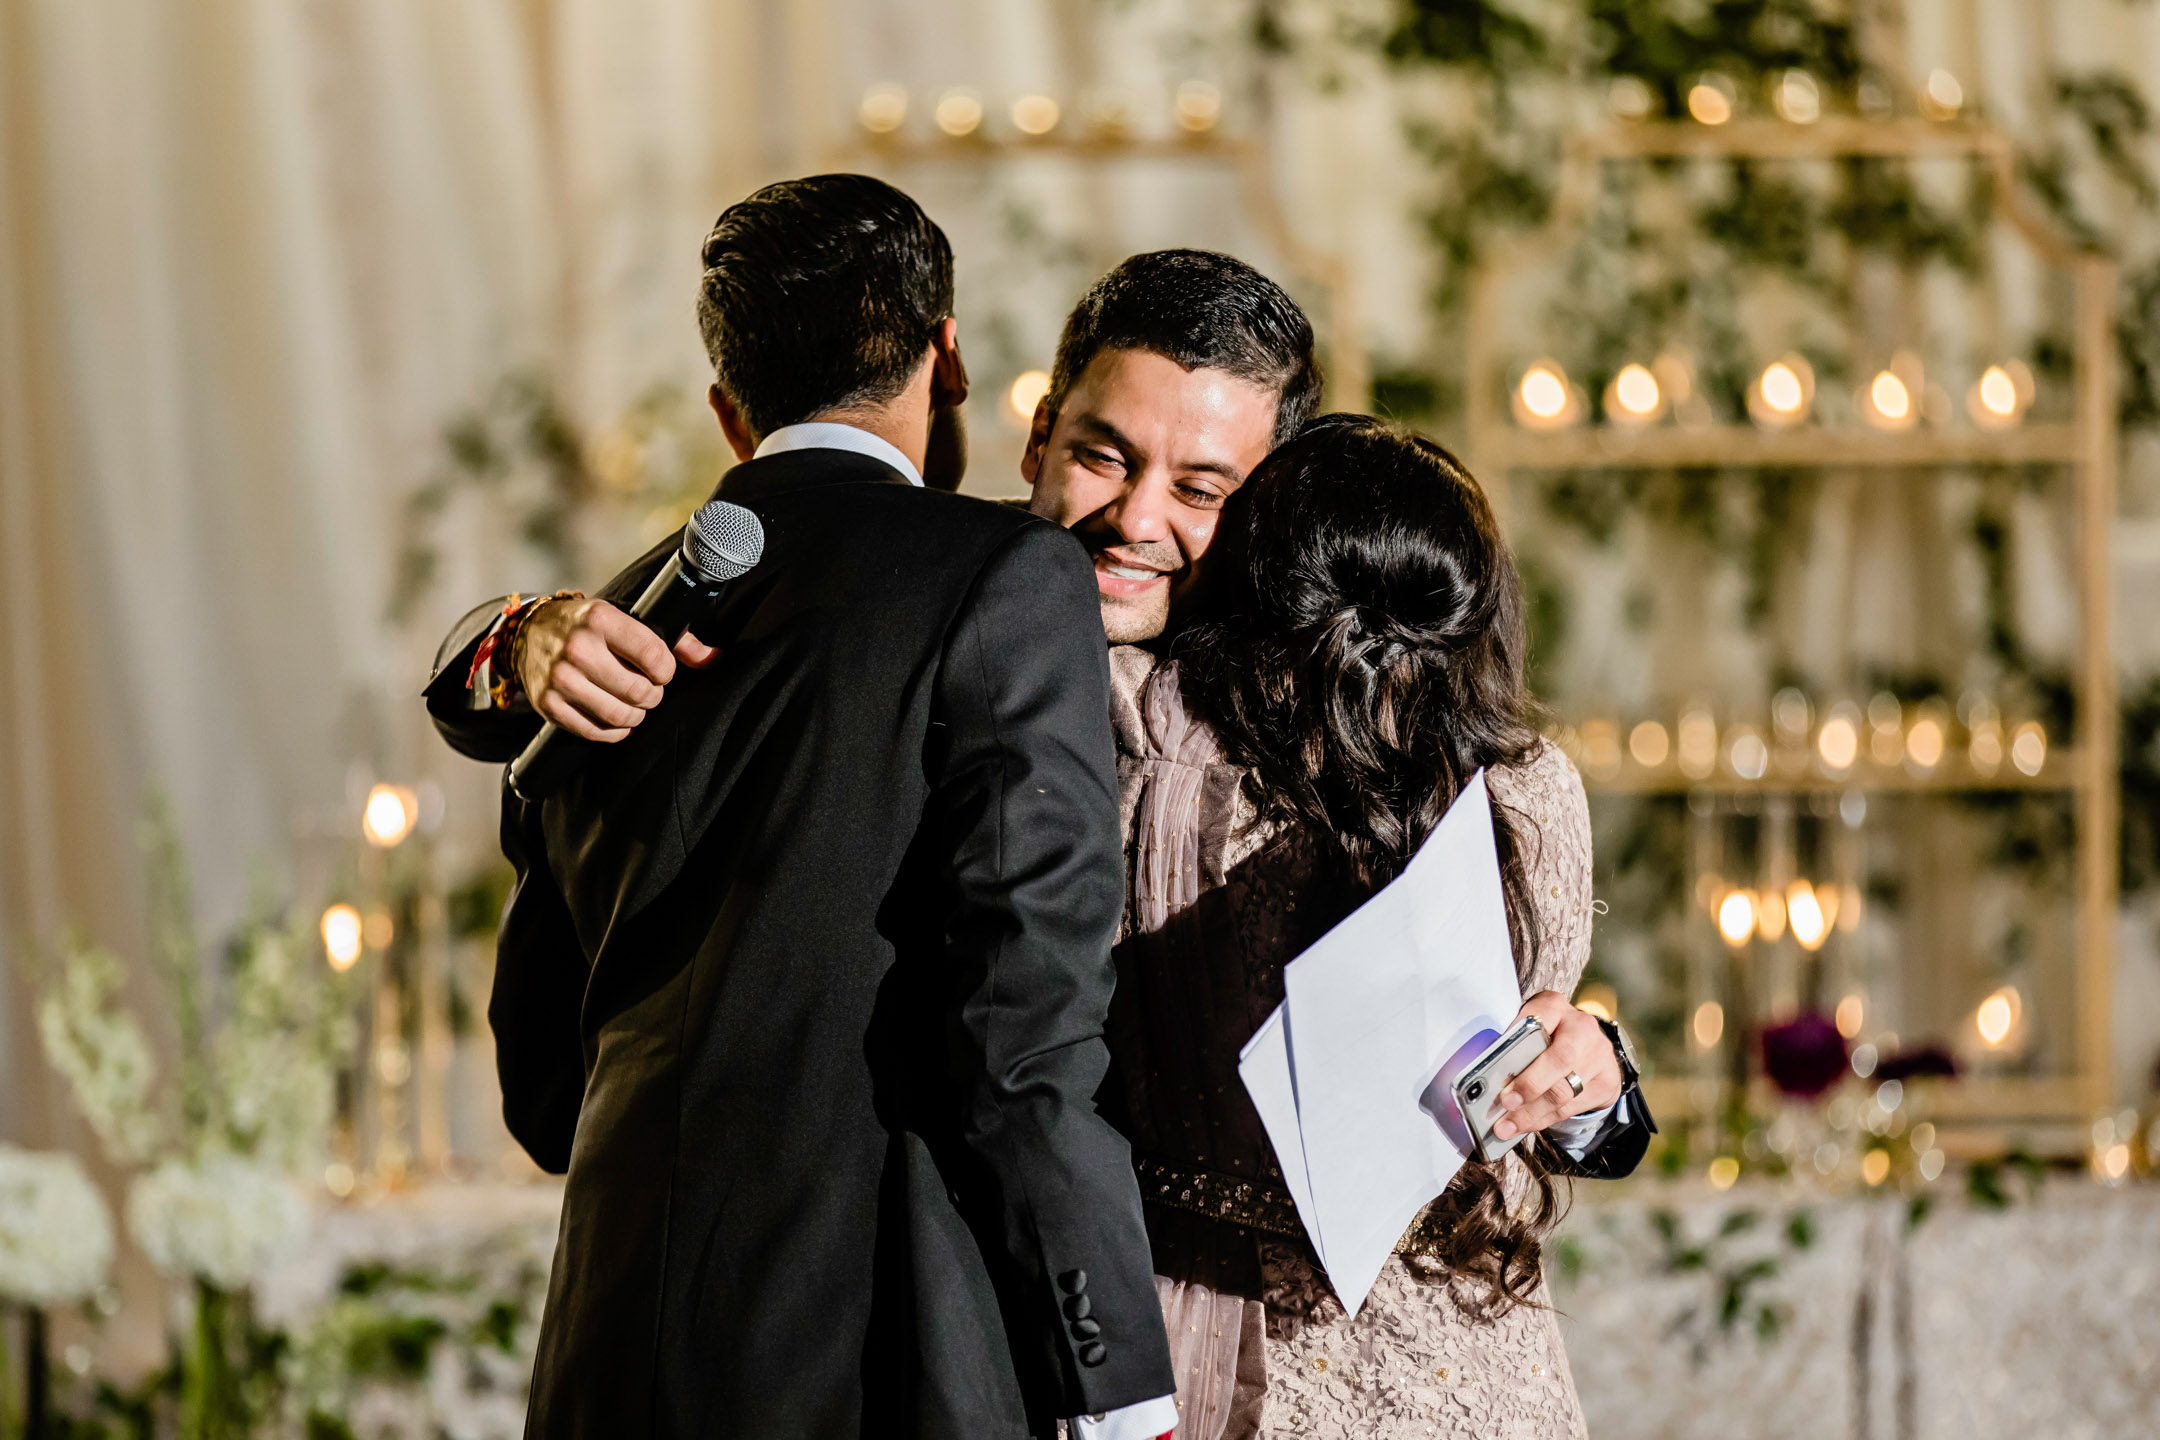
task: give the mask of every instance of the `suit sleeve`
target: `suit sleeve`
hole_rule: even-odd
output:
[[[1658,1129],[1637,1084],[1627,1087],[1592,1134],[1577,1144],[1558,1140],[1543,1147],[1548,1168],[1559,1174],[1591,1179],[1621,1179],[1633,1174],[1646,1154],[1651,1135]]]
[[[538,732],[543,723],[521,696],[509,705],[499,703],[489,687],[474,684],[475,660],[502,627],[511,596],[499,596],[473,609],[456,622],[441,642],[423,695],[431,718],[448,745],[467,757],[490,763],[506,763],[514,759]],[[598,596],[626,609],[680,544],[679,529],[616,576]],[[508,666],[507,654],[493,663]]]
[[[1113,983],[1110,948],[1122,907],[1122,867],[1105,648],[1092,572],[1078,543],[1054,525],[1030,524],[1007,541],[984,569],[949,633],[932,702],[945,741],[933,757],[931,806],[950,859],[953,901],[946,928],[951,1058],[964,1103],[962,1134],[995,1188],[1003,1243],[1037,1314],[1020,1316],[1024,1331],[1041,1335],[1064,1380],[1066,1416],[1110,1411],[1173,1393],[1174,1385],[1129,1146],[1091,1103],[1108,1065],[1103,1029]]]
[[[498,703],[487,685],[474,683],[475,660],[505,624],[504,610],[512,597],[502,596],[483,603],[459,619],[441,642],[423,696],[431,718],[446,742],[459,753],[484,762],[501,763],[514,758],[538,730],[541,722],[523,702],[508,707]]]
[[[549,869],[541,830],[539,805],[521,799],[504,786],[501,845],[515,872],[515,882],[500,923],[495,974],[488,1012],[507,1128],[540,1168],[555,1175],[567,1172],[586,1078],[582,1036],[582,1009],[590,968],[563,895]]]

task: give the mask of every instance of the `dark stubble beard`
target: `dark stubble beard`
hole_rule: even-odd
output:
[[[1106,594],[1100,596],[1103,622],[1107,639],[1114,644],[1127,644],[1156,639],[1167,627],[1173,583],[1163,583],[1140,597],[1116,597]],[[1152,568],[1169,567],[1166,579],[1174,577],[1184,560],[1176,546],[1168,542],[1119,543],[1114,535],[1097,536],[1083,533],[1081,537],[1092,554],[1114,545],[1131,558]]]

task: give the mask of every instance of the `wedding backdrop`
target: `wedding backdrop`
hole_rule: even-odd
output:
[[[693,311],[699,241],[719,209],[767,180],[838,167],[883,175],[919,197],[955,243],[975,493],[1006,497],[1063,316],[1090,280],[1131,251],[1183,244],[1235,252],[1284,281],[1320,329],[1331,409],[1375,409],[1457,448],[1493,493],[1530,588],[1535,686],[1591,790],[1601,914],[1584,992],[1639,1036],[1664,1134],[1639,1180],[1586,1188],[1551,1262],[1591,1429],[1612,1436],[2147,1435],[2160,1399],[2160,466],[2160,6],[2113,0],[216,0],[0,0],[0,1381],[0,1434],[514,1435],[559,1198],[501,1130],[483,1012],[506,873],[495,848],[496,776],[437,741],[416,698],[442,630],[483,596],[593,583],[680,522],[725,466]]]

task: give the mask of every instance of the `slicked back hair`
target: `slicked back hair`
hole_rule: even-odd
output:
[[[953,313],[953,257],[946,235],[909,196],[880,180],[854,174],[826,174],[770,184],[723,212],[703,244],[699,310],[701,332],[719,384],[757,437],[826,412],[884,404],[899,394],[919,367],[940,323]]]
[[[1281,445],[1312,416],[1320,400],[1321,377],[1310,320],[1279,285],[1245,262],[1214,252],[1177,248],[1133,255],[1096,282],[1070,314],[1059,342],[1048,395],[1054,413],[1092,360],[1105,350],[1134,349],[1161,355],[1188,370],[1215,368],[1275,391],[1280,398],[1271,444]]]

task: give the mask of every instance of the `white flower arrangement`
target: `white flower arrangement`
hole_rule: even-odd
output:
[[[229,1291],[246,1286],[267,1267],[290,1254],[307,1237],[308,1211],[292,1181],[275,1165],[225,1152],[213,1152],[192,1160],[169,1158],[132,1182],[125,1212],[130,1235],[153,1263],[168,1274],[199,1279]]]
[[[336,1063],[353,1048],[357,1034],[349,1016],[331,1003],[332,995],[320,973],[298,958],[299,947],[282,931],[259,927],[237,949],[231,1010],[227,1023],[212,1043],[212,1078],[229,1143],[238,1151],[270,1160],[292,1175],[319,1170],[334,1114]]]
[[[76,1303],[88,1298],[106,1281],[114,1250],[113,1224],[105,1199],[73,1154],[33,1152],[0,1142],[0,1299],[42,1309]]]
[[[114,1163],[137,1172],[125,1206],[129,1233],[161,1270],[229,1290],[245,1286],[304,1239],[308,1211],[290,1178],[318,1168],[333,1118],[336,1071],[355,1043],[355,1027],[337,984],[324,968],[307,964],[297,927],[262,918],[248,924],[226,950],[222,995],[208,986],[188,904],[186,871],[169,820],[159,812],[147,829],[154,949],[177,1044],[174,1074],[161,1078],[149,1028],[120,998],[125,968],[110,951],[71,940],[37,1010],[46,1052]]]
[[[114,1161],[124,1165],[139,1164],[159,1150],[168,1128],[151,1095],[157,1078],[150,1040],[136,1016],[114,1006],[124,973],[121,960],[103,948],[70,944],[58,984],[42,999],[37,1014],[40,1035],[49,1060],[72,1088],[78,1107]]]

